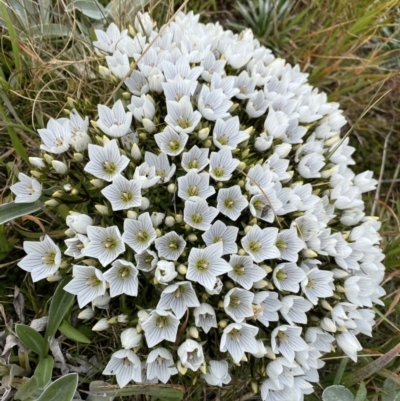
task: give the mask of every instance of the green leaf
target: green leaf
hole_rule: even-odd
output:
[[[3,224],[7,222],[15,219],[19,217],[31,214],[41,209],[43,205],[40,201],[37,201],[33,203],[17,203],[13,202],[0,205],[0,224]]]
[[[38,387],[38,383],[35,376],[32,376],[29,380],[22,385],[15,394],[14,397],[15,400],[19,400],[23,401],[30,397]]]
[[[36,368],[34,373],[34,377],[36,377],[39,390],[45,388],[48,383],[50,382],[52,375],[54,364],[54,359],[52,356],[48,355],[47,357],[40,360]]]
[[[105,18],[105,10],[103,6],[96,0],[77,0],[73,1],[65,7],[65,11],[79,10],[83,14],[88,17],[96,20],[100,20]]]
[[[386,379],[384,383],[383,388],[381,399],[383,401],[400,401],[400,386],[396,383],[390,379]]]
[[[78,384],[78,374],[72,373],[73,374],[68,374],[58,379],[47,387],[36,401],[72,401]]]
[[[93,395],[101,395],[111,397],[119,397],[135,395],[146,395],[157,398],[161,398],[162,400],[179,401],[183,399],[184,393],[184,387],[177,385],[164,385],[160,384],[156,385],[152,384],[148,385],[130,385],[120,388],[115,385],[107,385],[106,382],[103,386],[102,384],[96,385],[96,389],[95,393],[90,393]]]
[[[44,337],[47,339],[55,335],[61,323],[66,315],[71,309],[74,302],[75,296],[67,292],[63,289],[73,277],[68,276],[61,281],[57,287],[50,305],[49,312],[49,317]]]
[[[86,401],[113,401],[115,397],[111,396],[103,396],[101,392],[102,391],[97,388],[107,386],[107,383],[103,381],[94,381],[89,384],[89,387],[90,395],[88,396]],[[98,395],[96,394],[99,393]]]
[[[22,324],[17,324],[15,330],[18,337],[23,344],[29,349],[38,354],[41,358],[45,358],[47,354],[47,349],[46,344],[43,338],[37,331],[30,327],[26,325]]]
[[[54,38],[67,36],[71,36],[72,34],[71,30],[67,26],[59,24],[44,24],[31,26],[27,31],[26,37],[33,38],[33,39],[38,38],[47,38],[45,37]]]
[[[361,382],[358,390],[354,401],[365,401],[367,398],[367,390],[364,382]]]
[[[82,333],[71,325],[71,324],[64,320],[60,326],[58,330],[68,338],[77,342],[89,344],[91,341]]]
[[[323,401],[354,401],[354,397],[350,391],[346,388],[343,386],[337,385],[333,385],[331,386],[326,388],[323,393],[322,396]]]

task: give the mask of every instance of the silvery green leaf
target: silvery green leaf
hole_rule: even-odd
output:
[[[387,378],[384,383],[383,388],[381,399],[381,401],[400,401],[400,388],[399,384],[395,383],[395,382],[388,378]]]
[[[65,9],[67,11],[78,10],[83,14],[88,17],[96,20],[100,20],[105,18],[105,10],[103,6],[96,0],[75,0],[68,5]]]
[[[326,388],[323,393],[322,396],[323,401],[354,401],[354,397],[350,391],[346,388],[344,386],[338,385],[333,385],[331,386]]]
[[[7,222],[15,219],[19,217],[31,214],[41,209],[43,205],[39,201],[32,203],[17,203],[13,202],[0,205],[0,224],[3,224]]]

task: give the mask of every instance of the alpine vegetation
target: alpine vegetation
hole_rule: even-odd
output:
[[[49,119],[47,128],[39,129],[41,155],[31,159],[34,177],[19,174],[20,182],[10,187],[18,202],[29,203],[51,196],[44,205],[65,217],[65,241],[45,236],[42,240],[24,242],[25,257],[17,264],[32,275],[32,282],[45,279],[53,282],[72,275],[64,290],[77,296],[79,316],[88,327],[119,338],[120,349],[103,348],[103,354],[109,358],[102,371],[122,387],[130,383],[176,383],[202,381],[212,386],[228,387],[234,377],[252,382],[264,401],[303,400],[319,379],[318,371],[324,364],[320,357],[338,347],[355,361],[361,347],[357,337],[361,333],[370,335],[374,321],[373,304],[382,304],[383,254],[380,248],[379,220],[366,214],[362,194],[375,188],[376,182],[369,171],[356,175],[352,170],[354,149],[340,134],[346,122],[338,103],[327,102],[327,95],[307,84],[307,75],[274,55],[254,38],[250,29],[234,35],[217,24],[201,24],[198,15],[182,13],[160,30],[147,13],[138,13],[129,32],[111,24],[107,31],[96,30],[95,46],[102,78],[115,83],[116,89],[109,103],[89,107],[84,102],[69,100],[73,107],[65,111],[69,118]],[[251,378],[241,377],[239,366],[251,366]]]

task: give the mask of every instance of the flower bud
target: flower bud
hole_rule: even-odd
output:
[[[130,92],[125,91],[125,92],[122,93],[122,97],[127,100],[130,100],[132,95]]]
[[[175,214],[175,219],[177,223],[182,223],[183,219],[183,216],[181,214],[177,214],[176,216]]]
[[[228,321],[226,319],[222,319],[224,320],[220,320],[218,323],[218,326],[222,329],[223,329],[228,325]]]
[[[72,188],[71,184],[65,184],[63,187],[66,192],[70,192],[72,189]]]
[[[144,141],[147,140],[147,134],[143,132],[139,134],[139,138]]]
[[[165,214],[160,212],[153,212],[150,217],[152,224],[154,228],[158,227],[163,221],[165,216]]]
[[[249,225],[245,227],[244,230],[245,234],[247,234],[252,228],[252,226],[249,226]]]
[[[313,258],[318,256],[318,254],[314,251],[310,249],[305,249],[303,250],[302,251],[302,255],[306,258]]]
[[[194,233],[192,233],[188,235],[188,240],[192,242],[198,241],[197,240],[198,238],[197,237]]]
[[[258,386],[256,382],[252,381],[251,384],[251,388],[254,394],[257,394],[258,392]]]
[[[208,139],[204,142],[203,147],[206,148],[210,148],[212,145],[212,141],[209,139]]]
[[[329,311],[332,311],[333,310],[332,306],[328,303],[328,301],[324,299],[320,299],[320,303],[321,307]]]
[[[187,268],[184,264],[180,264],[177,269],[178,273],[184,275],[187,273]]]
[[[64,195],[64,191],[60,190],[58,190],[56,191],[52,194],[53,199],[54,198],[62,198]]]
[[[329,332],[336,332],[336,326],[334,322],[329,318],[328,317],[324,317],[321,321],[320,324],[321,328]]]
[[[44,154],[44,156],[43,157],[47,164],[51,164],[54,159],[53,158],[53,157],[48,154]]]
[[[90,182],[93,186],[99,189],[104,187],[106,183],[104,180],[98,179],[92,179]]]
[[[232,289],[234,286],[233,282],[231,281],[227,281],[225,284],[225,288],[228,290]]]
[[[95,207],[98,212],[102,215],[106,215],[105,216],[109,214],[109,210],[107,206],[98,204],[96,204]]]
[[[167,188],[169,193],[175,193],[176,189],[176,185],[172,183],[170,184],[169,184]]]
[[[191,326],[189,330],[189,334],[192,338],[196,339],[199,338],[199,333],[197,328],[193,326]]]
[[[164,222],[167,227],[172,227],[175,223],[175,218],[172,216],[168,216],[166,217]]]
[[[78,195],[79,194],[79,190],[77,188],[73,188],[71,192],[72,195]]]
[[[131,154],[132,158],[136,161],[138,161],[142,159],[142,155],[140,150],[137,144],[135,143],[134,142],[131,148]]]
[[[336,268],[332,270],[333,272],[333,277],[336,279],[341,279],[345,278],[349,276],[349,273],[341,269]]]
[[[141,200],[141,205],[139,207],[140,210],[145,210],[149,208],[150,204],[150,202],[148,198],[144,197],[142,197]]]
[[[110,295],[106,292],[106,293],[100,296],[97,296],[92,302],[92,307],[97,307],[100,309],[107,309],[110,301],[111,299]]]
[[[64,232],[66,236],[70,237],[74,237],[76,234],[74,230],[70,228],[69,228]]]
[[[260,280],[256,282],[254,282],[253,287],[255,289],[260,289],[265,288],[268,284],[268,282],[264,280]]]
[[[233,113],[239,106],[239,104],[237,103],[233,103],[231,107],[230,107],[228,111],[229,113]]]
[[[161,237],[162,233],[160,229],[156,228],[158,229],[155,230],[157,238]]]
[[[187,368],[182,365],[180,359],[177,363],[177,368],[179,372],[181,375],[185,375],[187,371]]]
[[[237,171],[243,171],[246,167],[246,162],[245,164],[242,160],[242,162],[240,162],[236,168]]]
[[[30,172],[32,176],[38,179],[40,179],[43,175],[42,173],[36,170],[31,170]]]
[[[246,255],[246,251],[242,248],[240,248],[238,252],[239,255],[241,256],[245,256]]]
[[[134,328],[129,328],[124,330],[121,334],[121,339],[122,347],[126,349],[131,349],[139,346],[142,338],[142,335]]]
[[[108,318],[108,322],[110,325],[115,324],[118,322],[118,318],[119,317],[115,316],[113,317],[109,319]]]
[[[44,202],[46,206],[51,207],[57,207],[59,203],[54,199],[51,199],[49,200],[45,202]]]
[[[204,362],[199,368],[200,371],[204,374],[208,373],[207,372],[206,364]]]
[[[78,319],[84,320],[88,320],[93,318],[94,314],[93,308],[87,307],[78,314]]]
[[[210,130],[209,128],[205,128],[201,129],[198,133],[198,138],[201,140],[206,140],[209,134]]]
[[[104,318],[100,320],[93,326],[92,331],[103,331],[108,329],[109,328],[109,324],[107,320],[107,318]]]
[[[70,265],[67,261],[63,260],[65,261],[62,261],[60,265],[60,269],[65,269],[69,267]]]
[[[111,71],[107,68],[101,65],[99,67],[99,72],[100,74],[103,78],[107,78],[111,73]]]
[[[73,158],[74,156],[74,160],[76,160],[78,162],[82,162],[84,159],[84,155],[81,153],[74,153]]]
[[[127,212],[127,216],[129,219],[136,220],[137,220],[138,216],[138,213],[134,211],[129,211]]]
[[[344,293],[346,292],[345,288],[340,285],[337,284],[335,287],[337,292]]]
[[[264,347],[266,348],[267,353],[264,355],[266,356],[270,359],[275,360],[276,358],[276,356],[274,352],[273,352],[271,347],[269,346]]]
[[[124,314],[120,314],[120,316],[119,314],[117,318],[118,322],[119,323],[127,323],[128,321],[128,315]]]
[[[40,169],[43,168],[47,167],[46,166],[43,159],[38,157],[29,157],[29,161],[32,165],[33,166]]]
[[[89,259],[83,259],[82,262],[87,265],[90,266],[96,266],[97,264],[97,260],[92,258],[87,258]]]
[[[142,326],[139,324],[137,324],[136,327],[137,332],[140,333],[143,331]]]
[[[55,282],[59,281],[64,277],[62,276],[61,276],[59,272],[55,272],[55,273],[47,277],[47,281],[50,282]]]
[[[143,126],[145,130],[149,133],[153,133],[156,129],[156,127],[153,121],[147,118],[143,118],[142,121]]]

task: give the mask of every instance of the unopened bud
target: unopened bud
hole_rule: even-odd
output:
[[[138,213],[134,211],[128,211],[127,213],[127,217],[133,220],[137,220],[138,216]]]
[[[244,230],[245,234],[247,234],[252,228],[252,226],[249,226],[249,225],[245,227]]]
[[[104,187],[106,183],[104,180],[98,179],[92,179],[90,182],[93,186],[99,189]]]
[[[48,154],[44,154],[44,156],[43,157],[47,164],[51,164],[54,159],[53,158],[53,157]]]
[[[196,240],[198,239],[197,236],[195,234],[192,233],[188,235],[188,240],[192,242],[198,241]]]
[[[167,216],[164,221],[166,226],[168,227],[172,227],[175,223],[175,218],[172,216]]]
[[[59,174],[65,174],[68,170],[68,168],[66,164],[60,161],[54,160],[53,159],[52,163],[51,163],[55,171]]]
[[[118,323],[118,318],[119,317],[115,316],[111,318],[107,321],[110,325]]]
[[[69,267],[71,265],[66,261],[64,259],[60,265],[60,269],[64,269]]]
[[[109,214],[109,210],[107,206],[98,204],[96,204],[95,207],[98,212],[102,215],[106,215],[105,216]]]
[[[82,162],[84,159],[84,155],[80,153],[74,153],[73,158],[74,156],[74,159],[78,162]]]
[[[180,359],[177,363],[177,368],[179,372],[181,375],[185,375],[187,371],[187,368],[182,365]]]
[[[226,319],[222,319],[224,320],[220,320],[218,323],[218,326],[222,329],[223,329],[228,325],[228,321]]]
[[[242,248],[240,248],[238,252],[239,255],[241,256],[245,256],[246,255],[246,251]]]
[[[58,190],[56,191],[52,194],[53,199],[54,198],[62,198],[64,195],[64,191],[60,190]]]
[[[172,183],[168,185],[167,189],[169,193],[175,193],[176,189],[176,185]]]
[[[258,392],[258,387],[257,383],[252,381],[251,384],[251,388],[254,394],[257,394]]]
[[[198,138],[201,140],[206,140],[209,134],[210,130],[209,128],[203,128],[205,129],[201,129],[198,133]]]
[[[148,198],[144,197],[142,197],[141,200],[141,205],[139,207],[140,210],[145,210],[149,208],[150,204],[150,202]]]
[[[204,142],[203,147],[206,148],[210,148],[212,145],[212,141],[209,139],[208,139]]]
[[[118,322],[119,323],[127,323],[128,321],[128,315],[124,314],[120,314],[120,316],[119,314],[117,318]]]
[[[180,214],[176,214],[175,217],[176,222],[178,223],[182,223],[183,219],[183,216]]]
[[[189,334],[192,338],[196,339],[199,338],[199,333],[197,328],[193,326],[191,326],[189,330]]]
[[[87,307],[78,314],[78,319],[84,320],[88,320],[92,318],[93,318],[94,314],[93,308]]]
[[[54,199],[51,199],[49,200],[45,202],[44,202],[46,206],[51,207],[57,207],[59,203]]]
[[[331,311],[333,310],[332,306],[328,303],[328,301],[324,299],[320,299],[320,303],[321,307],[325,309],[326,310]]]
[[[207,373],[206,364],[204,363],[200,366],[199,370],[204,374],[205,374]]]
[[[310,249],[305,249],[302,251],[302,255],[306,258],[314,258],[318,256],[318,254],[314,251]]]
[[[100,320],[93,326],[92,331],[103,331],[108,329],[109,328],[109,324],[106,318],[104,318]]]
[[[47,167],[46,166],[43,159],[38,157],[29,157],[29,161],[32,165],[33,166],[40,169],[43,168]]]
[[[131,148],[131,155],[134,160],[137,161],[141,160],[142,156],[142,154],[137,144],[135,143],[134,142]]]
[[[31,170],[30,172],[33,177],[40,179],[43,175],[42,173],[36,170]]]
[[[184,275],[187,273],[187,268],[184,264],[180,264],[177,269],[178,273]]]
[[[149,133],[151,133],[155,131],[156,130],[156,126],[155,126],[154,122],[147,118],[143,118],[142,121],[143,126],[145,130]]]
[[[71,191],[71,194],[74,195],[78,195],[79,194],[79,190],[77,188],[73,188]]]
[[[156,228],[158,229],[155,230],[157,238],[161,237],[162,233],[160,229]]]

